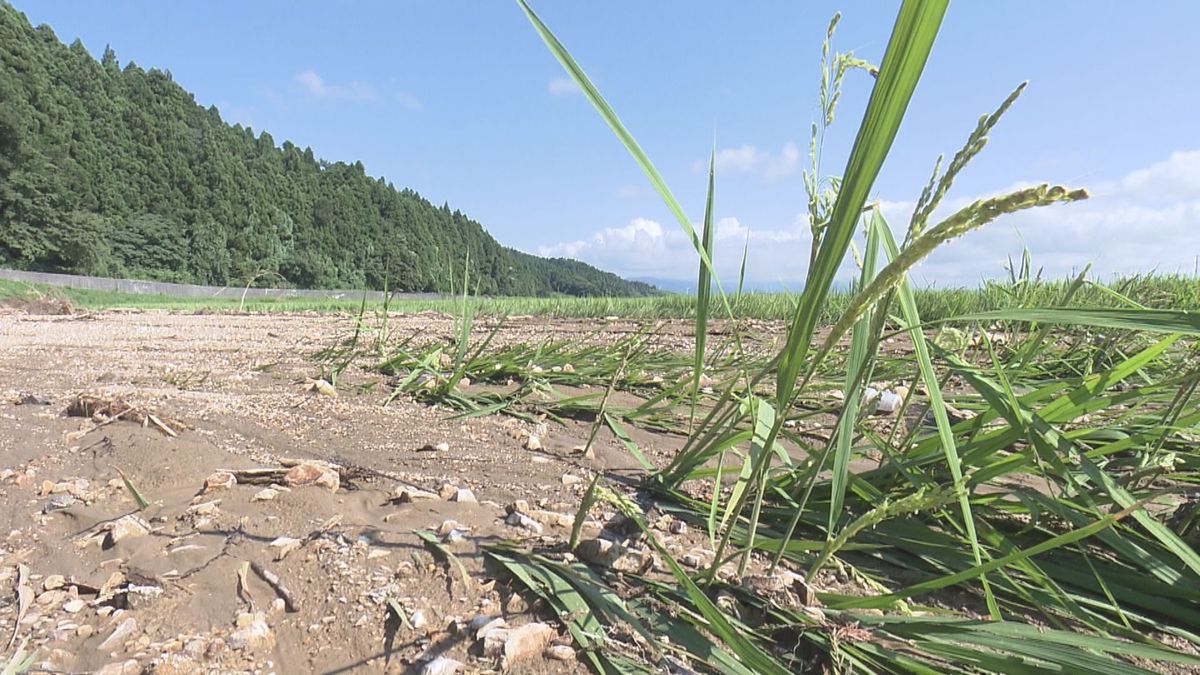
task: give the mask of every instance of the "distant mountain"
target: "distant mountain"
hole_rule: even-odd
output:
[[[280,147],[268,133],[224,123],[215,107],[204,108],[164,70],[144,70],[131,62],[122,69],[110,48],[98,63],[78,40],[68,47],[45,25],[33,29],[24,15],[0,0],[0,267],[215,284],[240,283],[255,277],[262,284],[322,288],[383,288],[412,291],[447,291],[460,279],[469,258],[471,289],[487,295],[645,295],[655,290],[575,261],[543,259],[499,245],[479,224],[447,204],[437,207],[415,192],[366,175],[362,163],[327,162],[287,141]]]

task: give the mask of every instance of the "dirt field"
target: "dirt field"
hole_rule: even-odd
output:
[[[583,672],[567,649],[543,650],[547,640],[565,646],[560,624],[489,578],[478,546],[496,540],[565,541],[581,494],[596,471],[631,472],[636,465],[610,436],[600,437],[593,460],[577,456],[589,430],[584,425],[543,429],[543,450],[525,449],[533,423],[493,416],[461,422],[446,421],[447,412],[399,399],[384,408],[385,386],[358,393],[354,385],[382,379],[353,368],[343,374],[336,399],[307,391],[304,383],[319,372],[311,355],[344,335],[350,319],[332,316],[262,316],[124,311],[53,315],[7,309],[0,316],[0,638],[39,648],[39,666],[52,672],[171,673],[435,672],[441,655],[463,663],[459,672]],[[68,416],[66,411],[80,394],[125,401],[131,410],[112,418]],[[433,315],[396,319],[393,334],[447,334],[450,318]],[[414,534],[415,529],[436,532],[468,570],[469,584]],[[525,499],[544,532],[507,524],[505,506]],[[682,439],[646,436],[636,439],[651,458],[670,452]],[[542,335],[544,323],[530,319],[504,331],[503,340]],[[332,463],[337,486],[304,485],[304,470],[328,471]],[[482,641],[477,628],[500,615],[509,630]],[[257,569],[276,575],[296,605],[290,608]],[[584,322],[555,325],[562,335],[589,333],[596,325]],[[247,469],[275,469],[229,485],[229,472]],[[122,472],[150,504],[140,512]],[[521,653],[505,635],[532,639],[534,646]],[[319,460],[285,474],[289,460]],[[548,620],[552,634],[538,626],[522,631],[519,626]],[[686,553],[688,538],[680,535],[671,546]],[[186,427],[174,438],[165,430],[177,422]],[[618,333],[636,328],[615,324],[607,330]],[[678,329],[681,347],[691,339]]]

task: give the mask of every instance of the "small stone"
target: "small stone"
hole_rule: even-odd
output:
[[[86,607],[86,602],[80,599],[76,598],[65,602],[62,607],[65,612],[72,614],[77,613]]]
[[[459,488],[448,483],[443,483],[438,490],[438,495],[440,499],[449,501],[455,495]]]
[[[439,498],[437,494],[424,490],[410,486],[401,486],[394,491],[394,499],[400,503],[410,503],[418,501],[422,501],[435,500]]]
[[[54,590],[61,588],[66,584],[66,580],[63,575],[53,574],[46,577],[43,582],[43,589],[47,591]]]
[[[185,512],[188,515],[210,517],[215,517],[220,513],[219,508],[220,500],[215,500],[211,501],[198,503],[188,507]]]
[[[410,623],[414,629],[419,630],[428,625],[428,619],[423,610],[416,610],[410,615],[409,620]]]
[[[45,605],[60,604],[67,596],[66,592],[61,590],[52,590],[50,591],[46,591],[37,596],[36,600],[38,604]]]
[[[278,496],[279,492],[272,488],[264,488],[255,494],[250,500],[256,502],[263,501],[269,501],[273,500]]]
[[[99,651],[104,652],[110,651],[124,644],[125,640],[135,632],[137,628],[137,622],[133,617],[129,617],[121,621],[114,630],[97,648]]]
[[[531,434],[525,441],[525,449],[532,451],[538,451],[543,449],[540,435],[536,434]]]
[[[302,540],[284,536],[275,539],[269,545],[276,549],[275,560],[283,560],[289,554],[301,546]]]
[[[546,623],[536,622],[511,630],[504,644],[503,657],[503,666],[505,670],[512,668],[516,664],[533,659],[540,655],[556,636],[554,629]]]
[[[148,525],[140,518],[135,515],[127,515],[114,522],[109,526],[108,539],[108,544],[111,545],[123,540],[130,538],[147,535],[150,530]]]
[[[536,534],[541,534],[543,530],[542,525],[533,518],[523,513],[515,512],[509,514],[505,520],[506,524],[516,527],[520,527]]]
[[[463,665],[461,662],[444,656],[440,656],[425,664],[420,671],[422,675],[454,675],[459,672]]]
[[[575,517],[569,514],[543,510],[535,510],[530,513],[531,517],[543,525],[564,528],[569,528],[573,527]]]
[[[562,484],[568,486],[586,482],[585,478],[569,473],[564,473],[561,478]]]
[[[137,660],[130,659],[125,661],[112,663],[106,665],[95,671],[95,675],[138,675],[143,671]]]
[[[76,630],[76,635],[80,638],[85,639],[89,637],[94,633],[95,629],[94,627],[88,624],[84,624],[79,626]]]
[[[473,492],[468,488],[459,488],[454,493],[450,499],[450,501],[464,503],[477,503],[477,500]]]
[[[482,639],[484,635],[496,628],[503,628],[506,624],[505,620],[502,616],[488,615],[480,615],[473,618],[468,625],[470,629],[475,631],[476,639]]]
[[[688,553],[680,558],[680,564],[687,567],[698,568],[701,563],[700,557],[693,553]]]
[[[484,656],[490,658],[494,658],[502,655],[505,643],[509,637],[510,631],[507,627],[493,627],[483,633],[479,639],[482,640],[482,651]]]
[[[275,637],[269,626],[263,613],[259,612],[252,614],[244,613],[238,616],[237,621],[238,628],[229,638],[229,646],[236,650],[254,649],[271,649],[275,643]]]
[[[506,506],[506,513],[511,514],[515,512],[524,513],[528,514],[530,510],[530,506],[526,500],[519,499]]]
[[[309,386],[309,390],[331,398],[338,398],[338,393],[335,387],[330,383],[323,379],[317,379]]]
[[[369,560],[373,560],[383,558],[391,555],[391,552],[383,549],[373,548],[368,551],[367,558]]]
[[[677,535],[684,535],[687,531],[687,526],[686,522],[679,520],[672,520],[668,527],[668,531],[672,534]]]
[[[238,483],[236,477],[232,472],[224,471],[218,471],[206,477],[203,493],[207,494],[218,490],[229,489]]]
[[[565,662],[570,662],[576,660],[576,654],[574,649],[567,645],[552,645],[547,647],[544,654],[546,658],[553,660]]]
[[[503,609],[506,614],[510,615],[521,614],[529,610],[528,602],[519,593],[512,593],[505,601]]]

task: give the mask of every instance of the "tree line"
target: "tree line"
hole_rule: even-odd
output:
[[[446,204],[437,207],[416,192],[367,175],[361,162],[328,162],[286,140],[280,145],[267,133],[224,123],[216,107],[204,108],[167,71],[120,63],[110,47],[97,62],[78,39],[66,46],[47,24],[34,28],[22,13],[0,0],[0,265],[13,268],[220,285],[257,278],[261,284],[317,288],[366,288],[432,292],[451,290],[469,260],[472,291],[500,295],[644,295],[655,290],[573,260],[540,258],[499,245],[478,223]]]

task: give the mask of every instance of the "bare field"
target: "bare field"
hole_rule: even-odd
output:
[[[479,616],[504,615],[511,626],[538,620],[502,586],[486,581],[479,543],[537,535],[504,523],[506,505],[523,498],[539,511],[573,516],[587,482],[595,471],[632,472],[637,466],[608,434],[596,441],[594,459],[577,456],[589,430],[581,424],[542,429],[543,450],[527,450],[523,440],[536,424],[499,416],[447,422],[447,411],[400,399],[384,407],[385,388],[359,389],[353,382],[381,379],[352,368],[343,374],[336,399],[308,392],[303,383],[315,373],[312,355],[346,332],[345,316],[183,314],[134,310],[74,315],[0,314],[0,371],[5,404],[0,411],[0,522],[6,535],[0,550],[0,565],[14,576],[18,565],[27,565],[32,601],[23,611],[17,602],[0,606],[0,632],[30,637],[45,662],[62,671],[82,672],[132,660],[157,672],[367,672],[419,670],[422,658],[444,653],[482,671],[499,665],[499,658],[481,655],[469,622]],[[323,460],[343,467],[339,490],[300,486],[256,502],[265,485],[238,485],[205,493],[206,479],[221,470],[279,467],[283,459]],[[120,420],[106,424],[64,413],[80,393],[117,399],[188,427],[173,439],[157,426]],[[469,585],[424,546],[413,530],[438,531],[452,519],[465,536],[449,548],[468,568]],[[296,612],[280,610],[273,588],[250,572],[246,592],[239,594],[239,567],[253,561],[276,573],[296,599]],[[439,338],[451,330],[448,317],[430,315],[393,319],[394,334]],[[397,490],[410,485],[436,494],[447,486],[470,489],[477,502],[434,499],[397,504]],[[575,672],[575,663],[546,660],[539,653],[514,667],[531,672]],[[545,333],[545,321],[514,321],[501,338],[518,340]],[[105,530],[128,515],[150,529],[113,542]],[[640,434],[639,444],[650,456],[671,451],[682,439]],[[596,322],[557,322],[552,330],[563,336],[592,333]],[[259,611],[270,633],[248,641],[242,633]],[[151,505],[140,514],[120,474],[124,473]],[[546,516],[543,537],[563,541],[569,531]],[[280,536],[305,542],[279,561]],[[402,608],[411,626],[398,625],[389,598]],[[613,336],[636,329],[636,325],[616,323],[607,328]],[[678,327],[681,348],[691,339]]]

